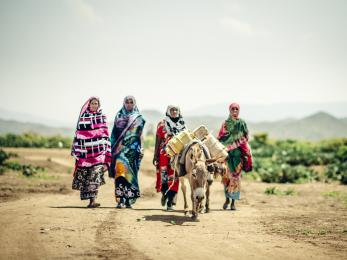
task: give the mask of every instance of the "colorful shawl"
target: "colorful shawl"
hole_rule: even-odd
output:
[[[140,139],[145,122],[137,107],[135,98],[132,96],[125,97],[123,107],[119,111],[116,116],[114,122],[114,126],[111,135],[111,142],[113,163],[118,155],[125,150],[127,146],[134,144],[138,145],[138,149],[140,149],[141,141]],[[131,111],[127,111],[125,107],[125,103],[127,99],[132,99],[134,103],[134,109]],[[110,172],[110,177],[115,177],[114,167],[111,167]]]
[[[109,139],[109,135],[106,116],[102,112],[100,108],[100,103],[99,99],[95,97],[91,97],[86,101],[81,110],[79,116],[77,124],[74,138],[71,151],[71,155],[76,158],[76,167],[91,167],[96,165],[105,164],[109,165],[111,161],[110,144]],[[94,99],[98,100],[99,104],[99,109],[95,112],[91,112],[89,109],[90,102]]]
[[[115,178],[115,194],[117,199],[128,199],[130,203],[134,203],[139,196],[140,198],[140,193],[138,181],[138,171],[140,167],[141,157],[141,137],[145,122],[136,105],[132,111],[128,112],[123,104],[123,108],[117,113],[114,124],[111,137],[112,151],[112,162],[109,173],[109,176]],[[129,99],[129,97],[125,97],[125,101]],[[132,97],[134,104],[136,100]]]
[[[178,106],[169,105],[167,108],[165,120],[165,129],[168,135],[171,136],[175,135],[184,130],[185,129],[186,129],[185,123],[181,114],[180,110]],[[170,115],[170,110],[173,108],[177,108],[178,110],[178,115],[180,115],[176,118],[172,118]]]
[[[111,136],[111,144],[112,150],[113,152],[118,149],[117,148],[124,137],[128,128],[132,125],[137,118],[141,116],[137,107],[135,98],[132,96],[126,96],[124,99],[122,108],[117,113],[114,121],[114,125]],[[134,107],[132,111],[127,111],[125,107],[125,102],[130,99],[132,99],[134,103]]]
[[[248,145],[249,133],[247,126],[244,120],[240,119],[241,118],[235,119],[230,116],[223,124],[218,134],[218,138],[222,144],[224,144],[229,152],[229,166],[231,169],[231,171],[235,170],[241,161],[243,164],[243,168],[246,172],[252,170],[252,158],[250,146]],[[230,161],[232,157],[234,160]]]

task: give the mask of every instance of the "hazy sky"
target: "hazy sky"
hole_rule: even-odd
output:
[[[88,96],[95,95],[101,97],[104,109],[113,116],[126,94],[136,95],[140,109],[155,109],[164,110],[167,104],[178,104],[186,111],[201,105],[233,101],[250,104],[261,103],[341,101],[347,101],[347,0],[247,0],[239,1],[197,0],[167,1],[67,0],[0,0],[0,66],[1,108],[59,119],[75,119],[82,104]]]

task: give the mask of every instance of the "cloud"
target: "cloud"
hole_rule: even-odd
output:
[[[66,0],[69,6],[81,17],[91,23],[100,25],[104,23],[104,21],[96,12],[93,6],[85,0]]]
[[[249,24],[248,23],[235,18],[227,17],[225,17],[220,20],[220,24],[225,27],[228,28],[229,28],[234,32],[244,35],[249,36],[251,36],[255,34],[255,31],[253,27]]]
[[[236,18],[232,17],[225,17],[219,20],[220,25],[228,29],[237,34],[250,37],[257,36],[270,36],[271,34],[272,33],[264,28],[256,28],[250,24],[246,22]]]

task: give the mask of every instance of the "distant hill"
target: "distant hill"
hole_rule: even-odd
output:
[[[26,122],[40,124],[43,122],[47,125],[54,127],[62,128],[67,127],[71,124],[71,123],[58,121],[53,118],[49,118],[40,116],[36,116],[29,113],[13,111],[0,107],[0,109],[1,119],[5,120],[21,122]],[[75,119],[71,122],[74,122],[78,119],[77,118],[73,118]]]
[[[72,136],[74,132],[74,130],[73,129],[52,127],[46,125],[35,123],[29,123],[21,122],[13,120],[8,120],[0,119],[0,134],[11,133],[16,134],[20,134],[26,132],[34,132],[40,134],[49,136],[50,135],[57,135],[59,134],[65,136]]]
[[[265,132],[269,133],[269,136],[273,138],[285,139],[287,138],[307,140],[318,140],[339,137],[347,137],[347,121],[343,119],[339,119],[328,114],[324,112],[319,112],[304,118],[296,120],[284,120],[272,122],[262,123],[249,123],[249,128],[253,133],[260,132]]]
[[[327,113],[339,118],[347,117],[347,102],[308,102],[281,102],[283,103],[261,104],[254,104],[240,103],[241,107],[241,116],[248,121],[257,122],[281,120],[285,118],[301,118],[309,116],[318,112],[319,111],[324,111]],[[207,115],[221,117],[227,116],[229,103],[216,103],[218,104],[204,105],[200,106],[195,109],[183,112],[185,116]]]
[[[347,118],[337,118],[325,112],[319,112],[300,119],[289,118],[281,120],[255,123],[247,120],[247,123],[251,134],[261,132],[265,132],[269,134],[270,138],[283,139],[289,138],[293,139],[312,140],[310,141],[325,139],[340,137],[347,137]],[[15,133],[17,134],[30,131],[45,135],[51,135],[60,134],[66,136],[72,136],[75,130],[71,128],[57,128],[35,123],[26,123],[18,121],[0,119],[0,134],[9,133]],[[185,120],[189,129],[193,129],[201,125],[205,125],[215,135],[217,134],[222,123],[227,117],[205,116],[184,116]],[[158,122],[165,116],[157,110],[143,110],[142,113],[146,121],[145,133],[154,133]],[[110,131],[114,122],[109,122]]]
[[[262,122],[256,123],[248,121],[247,122],[251,134],[262,132],[268,133],[271,138],[282,139],[290,138],[294,139],[311,140],[311,141],[339,137],[347,137],[347,122],[346,118],[339,119],[325,112],[319,112],[300,119],[295,119],[291,118],[274,121]],[[185,120],[189,129],[193,129],[203,124],[216,135],[218,132],[222,123],[227,117],[203,116],[185,116]],[[156,116],[151,116],[147,118],[147,127],[151,128],[156,125],[159,120],[163,117],[156,113]]]

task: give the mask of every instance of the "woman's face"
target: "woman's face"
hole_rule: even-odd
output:
[[[129,110],[129,112],[133,110],[135,105],[133,99],[127,99],[125,103],[125,107],[128,112]]]
[[[238,118],[239,114],[239,108],[235,107],[231,107],[233,108],[230,108],[230,114],[232,118]]]
[[[179,112],[177,108],[171,108],[170,111],[170,116],[173,118],[177,118],[179,116]]]
[[[94,99],[92,99],[90,103],[89,108],[91,112],[96,112],[98,110],[99,104],[98,100]]]

